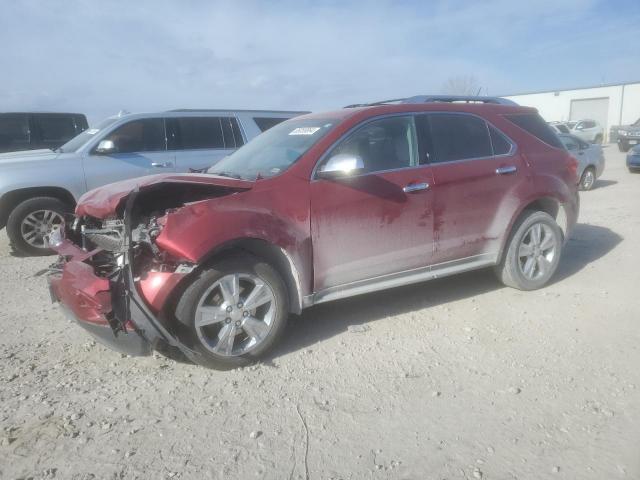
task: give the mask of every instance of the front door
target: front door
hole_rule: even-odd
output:
[[[363,160],[364,171],[337,179],[313,179],[311,183],[311,222],[314,269],[314,288],[316,292],[329,288],[428,266],[430,259],[433,221],[430,185],[432,181],[430,166],[421,165],[413,116],[394,116],[371,121],[360,127],[342,141],[327,155],[326,160],[337,154],[355,155]]]
[[[115,148],[114,152],[107,154],[100,154],[94,149],[83,158],[83,162],[87,184],[89,190],[106,184],[131,178],[160,173],[169,173],[175,171],[175,153],[166,150],[166,141],[164,123],[163,118],[134,120],[117,128],[102,139],[113,141]]]

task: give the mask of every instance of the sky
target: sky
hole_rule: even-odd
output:
[[[499,95],[640,80],[640,0],[601,1],[597,0],[373,1],[195,1],[12,1],[4,0],[0,22],[0,111],[70,111],[86,113],[91,125],[121,110],[135,112],[185,108],[223,108],[329,110],[355,103],[422,94],[442,93],[448,79],[472,76],[483,94]]]

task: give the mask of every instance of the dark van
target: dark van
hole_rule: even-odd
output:
[[[85,115],[76,113],[26,113],[0,113],[0,153],[17,151],[41,149],[56,149],[89,127]]]

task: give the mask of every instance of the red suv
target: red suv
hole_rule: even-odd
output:
[[[49,275],[51,294],[78,323],[115,349],[131,354],[149,354],[152,348],[169,355],[180,354],[206,367],[225,368],[247,364],[272,348],[284,330],[288,316],[314,304],[491,266],[505,285],[528,291],[545,285],[556,271],[564,242],[578,218],[577,164],[537,112],[494,97],[448,98],[422,96],[297,117],[277,125],[209,169],[207,173],[151,176],[108,185],[89,192],[79,200],[75,219],[51,237],[50,244],[61,256]]]

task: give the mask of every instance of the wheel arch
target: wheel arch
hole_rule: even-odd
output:
[[[520,208],[516,213],[512,219],[509,226],[509,233],[503,241],[499,252],[498,261],[501,261],[506,251],[507,247],[519,224],[519,221],[527,211],[541,211],[550,215],[556,222],[562,231],[563,239],[567,239],[568,221],[568,216],[566,210],[561,201],[551,196],[541,196],[531,200]]]
[[[30,198],[41,197],[51,197],[59,199],[71,208],[75,207],[76,201],[72,193],[65,188],[52,186],[45,186],[43,187],[31,187],[16,189],[8,192],[0,197],[0,228],[4,228],[11,211],[22,202]]]
[[[231,240],[217,247],[203,257],[199,263],[199,270],[221,258],[230,255],[248,253],[269,263],[281,276],[286,286],[289,297],[289,309],[291,313],[300,314],[302,310],[303,306],[301,282],[299,271],[292,257],[282,248],[263,239],[248,237]]]

